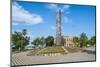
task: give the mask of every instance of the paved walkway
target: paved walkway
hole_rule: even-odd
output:
[[[65,55],[51,56],[28,56],[26,55],[29,51],[25,52],[24,52],[13,54],[12,57],[12,66],[15,65],[24,65],[35,64],[39,64],[52,63],[57,63],[66,62],[70,62],[83,61],[91,61],[95,60],[95,55],[93,54],[89,54],[85,52],[84,52],[70,53]]]
[[[69,53],[67,49],[65,49],[62,45],[63,50],[67,53]]]
[[[83,50],[94,52],[96,51],[96,47],[95,46],[93,47],[84,48]]]

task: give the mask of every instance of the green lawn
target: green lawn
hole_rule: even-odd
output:
[[[43,54],[56,53],[65,53],[65,52],[61,46],[54,46],[52,47],[48,47],[41,50],[36,54]]]

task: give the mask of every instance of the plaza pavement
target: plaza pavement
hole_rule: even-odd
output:
[[[27,56],[26,54],[30,52],[28,51],[25,52],[17,53],[16,54],[12,54],[12,59],[11,57],[12,62],[12,66],[17,65],[26,65],[35,64],[39,64],[52,63],[56,63],[69,62],[83,61],[94,61],[95,59],[95,54],[89,54],[85,52],[69,53],[65,55],[51,56]]]

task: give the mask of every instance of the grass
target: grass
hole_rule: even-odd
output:
[[[52,47],[48,47],[41,50],[37,53],[38,55],[40,54],[44,54],[57,53],[65,53],[65,52],[61,46],[54,46]]]
[[[51,46],[53,47],[48,47],[41,49],[35,49],[31,51],[26,55],[31,56],[38,55],[49,54],[47,55],[52,54],[58,53],[62,54],[66,54],[66,53],[62,47],[63,46]],[[75,53],[76,52],[81,51],[81,49],[77,47],[63,47],[67,50],[68,50],[69,53]]]

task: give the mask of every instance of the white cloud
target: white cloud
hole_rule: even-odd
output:
[[[56,4],[48,4],[48,8],[50,9],[57,10],[58,8],[61,9],[61,12],[65,12],[65,9],[67,12],[65,13],[68,14],[69,12],[67,10],[70,8],[70,5],[65,5],[61,6],[63,5],[60,6]]]
[[[63,7],[61,9],[62,12],[65,12],[66,10],[66,14],[69,14],[68,10],[70,7],[70,5],[63,5]]]
[[[13,22],[23,22],[27,24],[38,24],[43,22],[43,19],[40,15],[31,13],[23,8],[22,6],[15,2],[12,4],[12,18]]]
[[[58,8],[56,4],[48,4],[48,8],[51,9],[57,9]]]

